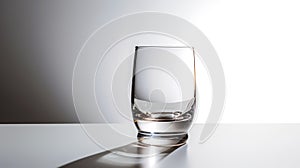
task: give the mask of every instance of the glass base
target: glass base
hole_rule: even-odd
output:
[[[185,144],[188,138],[188,134],[187,133],[183,134],[154,134],[142,132],[139,132],[137,136],[138,141],[143,144],[157,146],[180,146]]]

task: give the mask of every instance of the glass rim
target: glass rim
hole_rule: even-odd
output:
[[[190,46],[164,46],[152,45],[154,46],[148,45],[142,45],[140,46],[135,46],[135,48],[136,50],[140,48],[162,48],[177,49],[183,48],[186,49],[190,49],[194,50],[194,47]]]

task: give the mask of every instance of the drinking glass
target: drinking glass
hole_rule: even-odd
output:
[[[133,75],[131,95],[132,113],[135,125],[138,130],[138,135],[137,135],[139,142],[152,145],[169,146],[175,146],[185,144],[188,137],[188,131],[191,126],[193,119],[196,100],[195,56],[193,47],[185,46],[137,46],[135,49],[135,53],[133,67]]]

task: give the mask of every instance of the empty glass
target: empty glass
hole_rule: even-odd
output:
[[[187,133],[192,124],[196,99],[195,57],[193,48],[184,46],[180,47],[166,46],[136,46],[135,53],[133,71],[132,92],[131,96],[132,110],[134,122],[138,130],[138,140],[142,143],[154,145],[172,146],[177,145],[181,145],[185,143],[188,137]]]

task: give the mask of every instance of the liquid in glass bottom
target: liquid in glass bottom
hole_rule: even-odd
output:
[[[145,101],[144,100],[134,99],[133,110],[133,114],[134,122],[139,132],[138,135],[138,140],[143,143],[154,145],[171,145],[169,146],[181,145],[185,143],[188,137],[187,132],[191,126],[193,118],[193,110],[194,98],[189,100],[180,102],[170,103],[157,103]]]

